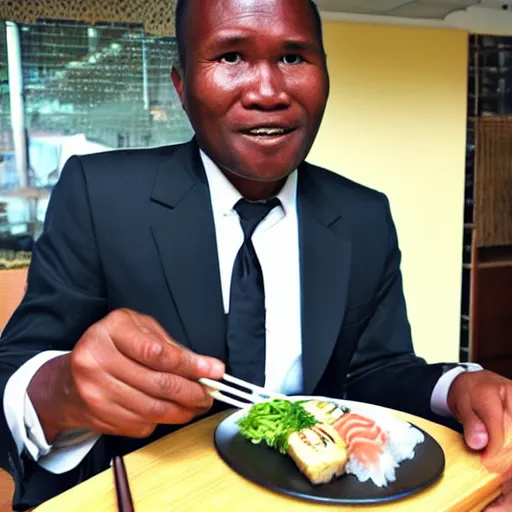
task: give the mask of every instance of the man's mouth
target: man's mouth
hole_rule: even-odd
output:
[[[242,133],[253,136],[264,137],[272,137],[285,135],[295,130],[295,128],[285,127],[278,127],[260,126],[262,127],[257,127],[249,129],[243,130],[242,129]]]

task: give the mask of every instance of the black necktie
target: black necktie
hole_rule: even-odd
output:
[[[244,235],[244,242],[239,250],[234,263],[231,282],[227,337],[228,359],[228,371],[232,375],[257,385],[264,385],[265,377],[265,342],[266,334],[265,311],[265,295],[262,270],[253,245],[251,238],[257,226],[280,202],[277,197],[265,203],[252,203],[244,199],[240,200],[234,207],[240,218],[241,225]]]

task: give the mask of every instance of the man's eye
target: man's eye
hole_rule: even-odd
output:
[[[229,64],[234,64],[240,62],[241,58],[241,54],[234,52],[224,54],[221,58],[221,61]]]
[[[296,54],[287,54],[282,57],[282,61],[284,64],[293,65],[302,63],[304,61],[301,56],[300,56]]]

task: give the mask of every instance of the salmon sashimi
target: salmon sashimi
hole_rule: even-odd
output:
[[[354,440],[363,438],[375,441],[382,446],[386,444],[388,440],[387,435],[381,428],[376,425],[370,428],[354,428],[348,433],[347,438],[347,444],[353,442]]]
[[[362,438],[358,438],[352,442],[349,448],[349,453],[356,458],[363,464],[368,467],[374,466],[378,466],[380,462],[380,458],[383,452],[383,447],[379,441]]]
[[[370,427],[364,426],[355,426],[349,430],[345,437],[346,444],[349,444],[356,439],[363,438],[371,440],[377,440],[381,441],[383,432],[381,428],[376,425]]]
[[[350,455],[356,459],[365,466],[379,466],[380,462],[380,458],[383,453],[385,444],[387,443],[387,435],[374,421],[366,417],[349,412],[332,425],[346,444]]]
[[[375,422],[369,419],[359,415],[351,413],[345,415],[333,424],[333,426],[338,432],[340,436],[346,441],[346,437],[353,428],[360,427],[370,428],[374,426]]]
[[[369,425],[374,425],[375,423],[374,421],[368,418],[358,414],[354,413],[345,414],[336,421],[333,426],[337,428],[342,427],[345,423],[350,422],[357,420],[364,424]]]

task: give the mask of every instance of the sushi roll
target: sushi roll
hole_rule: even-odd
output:
[[[302,403],[303,408],[311,414],[321,423],[332,425],[344,415],[351,411],[347,408],[341,407],[332,402],[316,400],[312,400]]]
[[[345,469],[346,474],[353,474],[361,483],[370,480],[378,487],[385,487],[396,479],[396,470],[403,461],[414,457],[414,449],[417,444],[424,441],[424,435],[418,430],[406,423],[395,421],[385,421],[378,424],[376,420],[369,417],[351,412],[345,415],[335,422],[332,427],[346,444],[349,456]]]
[[[345,465],[348,459],[348,453],[346,445],[336,431],[330,426],[326,424],[319,424],[309,428],[291,434],[288,439],[288,454],[293,460],[302,473],[314,484],[318,484],[327,483],[338,477],[344,473]]]

